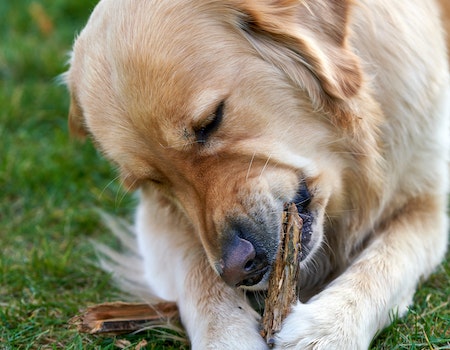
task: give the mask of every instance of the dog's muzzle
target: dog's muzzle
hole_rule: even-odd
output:
[[[262,281],[268,273],[272,264],[275,260],[280,238],[281,222],[281,212],[278,213],[274,208],[265,208],[265,210],[259,210],[258,214],[253,217],[246,217],[236,218],[230,223],[225,231],[225,239],[222,244],[222,256],[216,267],[223,280],[229,285],[233,287],[246,286],[248,287],[256,285]],[[311,200],[311,196],[306,185],[302,183],[292,201],[297,207],[299,214],[303,221],[302,240],[302,251],[301,258],[302,260],[308,255],[312,232],[313,216],[310,211],[309,207]]]

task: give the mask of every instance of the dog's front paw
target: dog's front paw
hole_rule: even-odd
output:
[[[282,329],[278,334],[276,338],[276,349],[300,349],[304,350],[308,349],[321,350],[350,350],[367,349],[372,337],[366,333],[369,331],[356,322],[357,316],[351,305],[341,305],[324,303],[320,299],[310,303],[304,304],[299,302],[293,309],[292,313],[286,318]]]
[[[243,304],[226,310],[218,309],[216,313],[210,314],[195,325],[190,333],[191,343],[193,350],[232,350],[236,349],[243,350],[266,350],[269,348],[259,333],[259,324],[260,316],[248,305]]]
[[[209,337],[207,344],[203,344],[202,346],[192,347],[194,349],[223,350],[233,350],[237,349],[242,350],[268,350],[268,346],[258,332],[252,329],[244,329],[237,327],[231,327],[225,330],[223,328],[221,333],[216,333],[213,337]]]

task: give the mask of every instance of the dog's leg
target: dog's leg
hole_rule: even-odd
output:
[[[138,211],[136,226],[140,251],[144,261],[145,278],[149,287],[156,297],[166,300],[177,302],[183,324],[189,336],[193,349],[266,349],[267,347],[258,331],[259,316],[248,304],[242,292],[227,286],[213,270],[208,261],[198,238],[192,233],[191,229],[175,211],[173,207],[160,207],[154,193],[144,191]]]
[[[191,341],[193,349],[268,349],[259,332],[259,315],[249,306],[242,293],[225,285],[219,277],[208,272],[211,268],[205,259],[199,256],[193,258],[190,265],[192,269],[186,276],[186,281],[180,294],[179,304],[180,312]]]
[[[298,303],[286,320],[277,340],[277,349],[367,349],[374,335],[389,323],[393,315],[403,315],[411,302],[419,279],[429,274],[438,265],[444,254],[447,243],[447,218],[443,209],[445,199],[425,195],[420,198],[415,198],[408,204],[386,225],[378,233],[376,237],[344,273],[333,282],[322,292],[306,304]]]

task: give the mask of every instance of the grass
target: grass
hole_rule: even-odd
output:
[[[65,62],[74,36],[82,27],[95,4],[94,0],[17,0],[0,2],[0,190],[0,349],[116,349],[120,346],[133,350],[144,338],[149,342],[145,349],[176,349],[182,347],[181,343],[167,342],[150,333],[114,338],[105,338],[79,334],[68,324],[68,320],[88,305],[117,299],[118,291],[111,287],[110,277],[95,266],[95,254],[90,243],[90,238],[106,242],[112,239],[102,226],[94,209],[100,207],[119,216],[129,217],[135,203],[132,195],[124,194],[116,181],[114,169],[98,154],[89,142],[81,144],[70,140],[66,124],[68,97],[64,88],[56,84],[55,78],[65,70]],[[397,320],[374,341],[372,349],[450,349],[450,260],[449,255],[441,268],[420,287],[408,316],[401,320]],[[125,340],[126,345],[120,345],[118,340]]]

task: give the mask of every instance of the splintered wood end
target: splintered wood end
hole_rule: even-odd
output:
[[[153,305],[145,304],[117,302],[113,302],[95,305],[86,309],[83,313],[72,318],[69,323],[76,326],[79,332],[93,334],[103,334],[116,335],[126,333],[130,333],[141,329],[150,324],[158,323],[162,324],[170,320],[178,318],[178,310],[175,303],[161,303]]]

